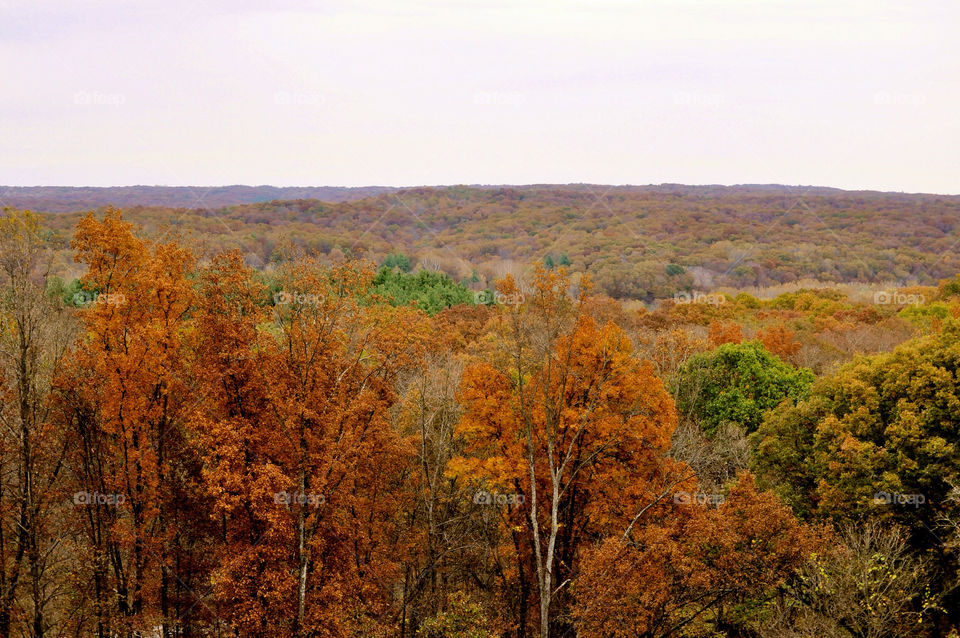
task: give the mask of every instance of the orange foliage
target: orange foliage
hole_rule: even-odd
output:
[[[204,273],[204,295],[198,315],[197,347],[206,400],[190,422],[204,453],[206,482],[214,503],[211,515],[223,522],[224,538],[213,582],[225,618],[245,636],[374,635],[389,631],[389,584],[397,579],[398,546],[391,546],[404,466],[410,453],[385,417],[396,398],[391,384],[398,371],[418,360],[423,338],[423,316],[408,308],[361,307],[357,300],[370,281],[373,272],[347,263],[322,272],[310,259],[290,264],[281,271],[282,287],[293,301],[276,305],[270,318],[252,304],[261,292],[237,253],[216,260]]]
[[[132,226],[111,209],[101,222],[89,216],[80,222],[74,244],[78,259],[90,269],[82,280],[87,289],[99,291],[99,298],[80,314],[86,333],[59,384],[64,396],[72,433],[77,439],[77,490],[106,495],[119,503],[116,507],[90,507],[84,531],[94,560],[92,578],[98,593],[97,610],[99,626],[144,630],[156,624],[160,599],[169,602],[173,587],[164,567],[179,554],[179,537],[174,521],[195,502],[189,486],[184,484],[189,456],[180,454],[183,434],[180,427],[189,403],[183,344],[187,316],[194,294],[186,275],[193,262],[191,255],[174,243],[150,245],[134,236]]]
[[[770,493],[758,493],[751,475],[743,473],[722,504],[715,508],[691,506],[681,515],[641,529],[631,537],[612,537],[586,557],[574,593],[576,602],[573,611],[578,636],[586,638],[613,638],[643,635],[671,635],[678,628],[712,610],[719,615],[727,604],[734,604],[777,586],[806,561],[817,545],[816,535],[798,523],[789,510]],[[722,627],[722,617],[714,620]]]
[[[709,324],[708,339],[710,345],[716,347],[728,343],[739,343],[743,340],[741,328],[737,323],[726,323],[718,321],[714,321]]]
[[[784,360],[792,362],[794,357],[801,348],[801,344],[794,340],[795,332],[787,328],[782,324],[768,327],[758,331],[757,336],[767,350]]]
[[[521,497],[507,520],[524,536],[517,559],[524,578],[536,579],[542,636],[551,622],[554,588],[570,574],[584,533],[625,527],[638,509],[655,501],[664,484],[685,473],[682,465],[665,458],[676,421],[673,403],[649,362],[638,361],[624,332],[612,322],[601,326],[585,311],[583,300],[571,301],[566,294],[568,283],[563,273],[539,271],[526,304],[496,319],[504,350],[494,361],[474,364],[464,372],[461,395],[464,411],[459,432],[468,441],[464,456],[451,465],[451,471]],[[504,295],[516,292],[514,282],[508,277],[500,286]]]

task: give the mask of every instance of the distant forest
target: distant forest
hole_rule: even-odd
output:
[[[69,273],[74,268],[66,244],[83,212],[110,204],[124,208],[125,217],[151,234],[174,234],[203,256],[237,248],[250,266],[269,269],[287,248],[302,249],[328,263],[347,258],[362,258],[381,264],[388,255],[403,255],[414,268],[444,272],[473,289],[482,290],[507,273],[518,275],[532,263],[569,266],[572,272],[588,273],[599,290],[615,299],[652,301],[692,291],[722,288],[744,290],[808,282],[886,285],[931,285],[960,271],[960,257],[957,253],[960,196],[844,191],[834,189],[773,186],[563,186],[409,188],[405,189],[278,189],[270,187],[179,188],[141,187],[111,189],[9,189],[2,203],[44,213],[44,223],[63,239],[60,267]],[[272,197],[309,196],[323,199],[288,199],[222,204]],[[165,206],[144,205],[152,201],[165,201]]]
[[[68,187],[46,186],[24,187],[0,187],[0,199],[4,206],[53,212],[75,212],[108,205],[121,207],[135,205],[158,206],[177,208],[202,208],[227,206],[237,204],[262,202],[280,199],[302,199],[311,198],[334,202],[352,200],[398,190],[394,188],[374,186],[353,188],[347,187],[286,187],[237,185],[208,187],[202,186],[173,187],[167,186],[138,186],[116,187]]]

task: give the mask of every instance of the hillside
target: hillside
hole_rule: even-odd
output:
[[[50,233],[33,214],[9,211],[0,216],[0,417],[0,458],[8,468],[29,467],[41,508],[0,510],[13,538],[41,547],[57,568],[34,577],[56,593],[42,613],[62,636],[144,636],[163,623],[194,635],[299,638],[318,635],[504,638],[536,636],[500,628],[534,626],[534,612],[517,602],[549,596],[558,619],[547,637],[675,636],[674,625],[699,623],[687,637],[947,636],[960,626],[957,583],[960,540],[960,392],[960,278],[853,298],[839,289],[798,290],[767,298],[705,290],[649,307],[610,300],[577,283],[578,271],[527,267],[521,279],[501,279],[496,292],[472,290],[393,252],[378,270],[363,262],[318,259],[279,248],[260,272],[235,253],[211,255],[222,227],[225,245],[276,230],[344,228],[387,207],[370,229],[371,242],[478,231],[476,218],[496,219],[498,237],[533,236],[580,193],[427,189],[348,205],[293,202],[204,214],[140,208],[142,220],[173,219],[181,232],[142,234],[116,210],[82,220],[71,234],[82,278],[66,282],[48,270],[49,259],[67,256],[64,231]],[[544,537],[557,548],[556,578],[570,584],[570,596],[530,588]],[[287,631],[297,569],[305,569],[304,607],[316,610],[315,632]],[[698,199],[682,196],[672,209],[683,219],[702,215],[734,229],[730,212],[691,213]],[[7,503],[26,503],[34,494],[14,479],[3,484]],[[426,223],[392,227],[396,206]],[[296,551],[309,541],[314,568],[303,568]],[[665,224],[668,213],[651,206],[645,220]],[[141,590],[118,595],[131,572]],[[10,552],[9,564],[30,565],[31,557]],[[126,615],[130,600],[151,613]],[[181,240],[193,228],[207,244]],[[707,232],[677,223],[676,234]],[[111,557],[127,571],[101,569]],[[749,219],[732,197],[723,204]],[[646,595],[675,604],[648,606]],[[184,590],[175,589],[165,557]],[[867,218],[882,228],[885,212]],[[17,629],[0,635],[42,635]]]
[[[405,253],[418,265],[485,285],[506,272],[522,271],[538,260],[570,265],[573,271],[589,273],[601,290],[616,298],[650,301],[684,291],[723,288],[748,289],[806,281],[909,285],[933,284],[960,271],[960,258],[955,251],[960,197],[761,186],[698,186],[616,187],[572,185],[564,186],[414,188],[343,202],[328,202],[311,199],[240,204],[205,210],[128,207],[125,215],[151,233],[176,232],[196,243],[201,253],[210,254],[224,248],[239,248],[251,264],[262,268],[273,260],[278,247],[289,241],[328,258],[351,254],[379,262],[389,253]],[[81,213],[47,215],[47,223],[68,238]]]
[[[181,187],[136,185],[119,187],[70,187],[56,186],[10,187],[0,186],[0,204],[16,208],[24,208],[37,211],[61,213],[86,210],[108,205],[121,207],[136,206],[159,206],[175,208],[214,208],[238,204],[262,202],[278,199],[294,199],[311,198],[335,202],[356,199],[396,190],[392,188],[375,186],[351,188],[345,187],[287,187],[234,185],[209,187],[205,186],[187,186]]]

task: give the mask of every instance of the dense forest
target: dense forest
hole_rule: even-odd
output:
[[[7,206],[52,212],[71,212],[88,210],[108,205],[125,206],[138,205],[170,207],[207,208],[285,199],[297,199],[314,198],[333,202],[346,201],[398,190],[390,187],[287,187],[234,185],[206,187],[134,186],[112,187],[0,186],[0,203]]]
[[[72,215],[5,210],[0,227],[0,636],[230,636],[467,638],[681,636],[859,637],[956,636],[960,626],[960,264],[950,248],[959,198],[773,189],[614,189],[604,194],[587,186],[558,189],[415,189],[340,204],[307,200],[176,211],[144,207]],[[778,294],[751,294],[750,287],[794,284]]]
[[[598,290],[617,299],[650,302],[685,292],[746,290],[759,295],[770,287],[861,283],[894,286],[935,283],[960,271],[960,258],[956,250],[960,197],[759,186],[731,187],[610,187],[582,185],[482,189],[465,187],[407,189],[345,202],[310,200],[278,201],[207,208],[126,208],[126,217],[157,236],[174,232],[199,255],[208,257],[224,250],[240,250],[248,264],[258,269],[280,259],[289,242],[328,263],[345,257],[380,262],[390,253],[408,254],[414,266],[443,272],[475,289],[489,288],[505,274],[520,275],[533,261],[566,266],[573,272],[590,274]],[[59,233],[65,246],[82,213],[45,214],[44,222]],[[59,262],[60,268],[71,268],[70,252],[63,250]]]

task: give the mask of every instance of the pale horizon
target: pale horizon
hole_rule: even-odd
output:
[[[0,184],[0,188],[21,188],[25,189],[38,188],[71,189],[171,188],[210,189],[238,187],[251,188],[280,188],[285,189],[334,188],[353,189],[376,188],[405,189],[434,188],[438,189],[460,187],[483,189],[494,188],[513,188],[583,186],[622,188],[631,188],[677,186],[696,188],[718,187],[727,188],[780,187],[802,191],[806,189],[829,189],[847,192],[867,192],[912,195],[927,195],[951,197],[960,196],[960,192],[943,192],[866,188],[847,188],[824,184],[788,184],[772,182],[762,183],[688,183],[672,181],[652,183],[608,183],[579,181],[575,182],[509,183],[454,183],[432,184],[402,184],[360,183],[351,185],[339,184],[285,184],[263,183],[183,184],[113,184],[103,185],[81,184]]]
[[[953,32],[960,21],[960,4],[943,1],[912,2],[728,0],[714,2],[525,0],[498,2],[423,0],[341,2],[127,3],[111,0],[29,2],[0,0],[0,53],[8,83],[0,97],[0,182],[6,185],[73,184],[84,186],[233,184],[310,185],[519,184],[807,184],[844,189],[947,194],[960,192],[960,129],[955,114],[960,98],[960,44]]]

